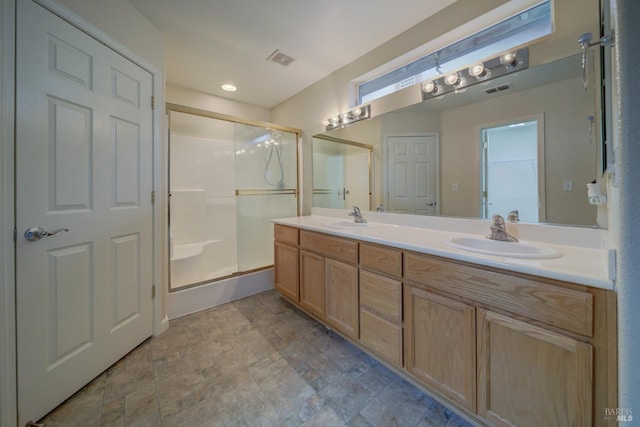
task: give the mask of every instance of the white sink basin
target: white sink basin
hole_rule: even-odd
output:
[[[323,224],[325,227],[337,229],[353,230],[357,230],[369,228],[373,227],[373,225],[369,223],[357,223],[351,220],[336,220]]]
[[[532,244],[523,242],[510,242],[498,241],[485,238],[467,237],[451,237],[446,243],[452,247],[468,251],[490,255],[517,258],[542,259],[550,259],[562,256],[560,252],[552,248]]]

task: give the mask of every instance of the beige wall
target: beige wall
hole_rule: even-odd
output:
[[[177,86],[168,84],[166,87],[166,101],[172,103],[200,109],[215,113],[229,115],[241,118],[247,120],[269,122],[271,121],[271,113],[269,109],[262,107],[255,106],[231,100],[208,94]]]
[[[303,191],[307,193],[311,190],[311,160],[310,139],[315,134],[324,132],[323,120],[348,109],[350,105],[350,82],[362,75],[437,38],[502,5],[509,5],[507,0],[478,1],[472,0],[459,0],[454,4],[344,67],[340,69],[279,105],[272,110],[272,120],[278,123],[302,129],[303,137],[301,152],[301,167]],[[599,7],[597,0],[555,0],[553,4],[554,12],[555,33],[530,46],[530,61],[532,66],[545,63],[580,51],[576,40],[583,33],[589,31],[597,35]],[[303,213],[310,213],[311,199],[303,196]],[[371,113],[376,116],[376,110]]]

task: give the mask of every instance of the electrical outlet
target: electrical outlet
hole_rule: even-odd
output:
[[[573,191],[573,182],[570,180],[567,180],[563,181],[563,191]]]

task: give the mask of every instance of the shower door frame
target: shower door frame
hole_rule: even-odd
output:
[[[295,146],[296,150],[295,154],[296,162],[296,184],[294,189],[285,189],[281,191],[275,190],[240,190],[236,189],[235,193],[236,197],[240,195],[262,195],[285,194],[293,194],[296,199],[296,216],[300,215],[301,206],[300,195],[300,159],[299,155],[302,130],[268,122],[246,119],[235,116],[205,110],[173,103],[166,103],[165,106],[167,117],[167,133],[168,137],[167,152],[167,173],[168,205],[167,209],[168,219],[168,227],[171,223],[170,218],[171,190],[170,186],[171,166],[170,156],[171,140],[171,123],[170,116],[171,112],[190,114],[196,116],[252,126],[262,127],[268,130],[281,131],[296,134]],[[170,293],[192,288],[211,283],[249,274],[268,269],[273,268],[273,264],[244,271],[240,271],[227,275],[213,278],[172,289],[171,286],[171,261],[169,258],[168,267],[168,292]]]

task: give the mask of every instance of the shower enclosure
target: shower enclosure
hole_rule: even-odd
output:
[[[299,131],[271,124],[246,121],[205,111],[168,103],[169,121],[169,174],[170,202],[169,206],[170,246],[170,290],[185,288],[269,267],[273,264],[273,229],[271,218],[296,216],[298,212],[297,150]]]

